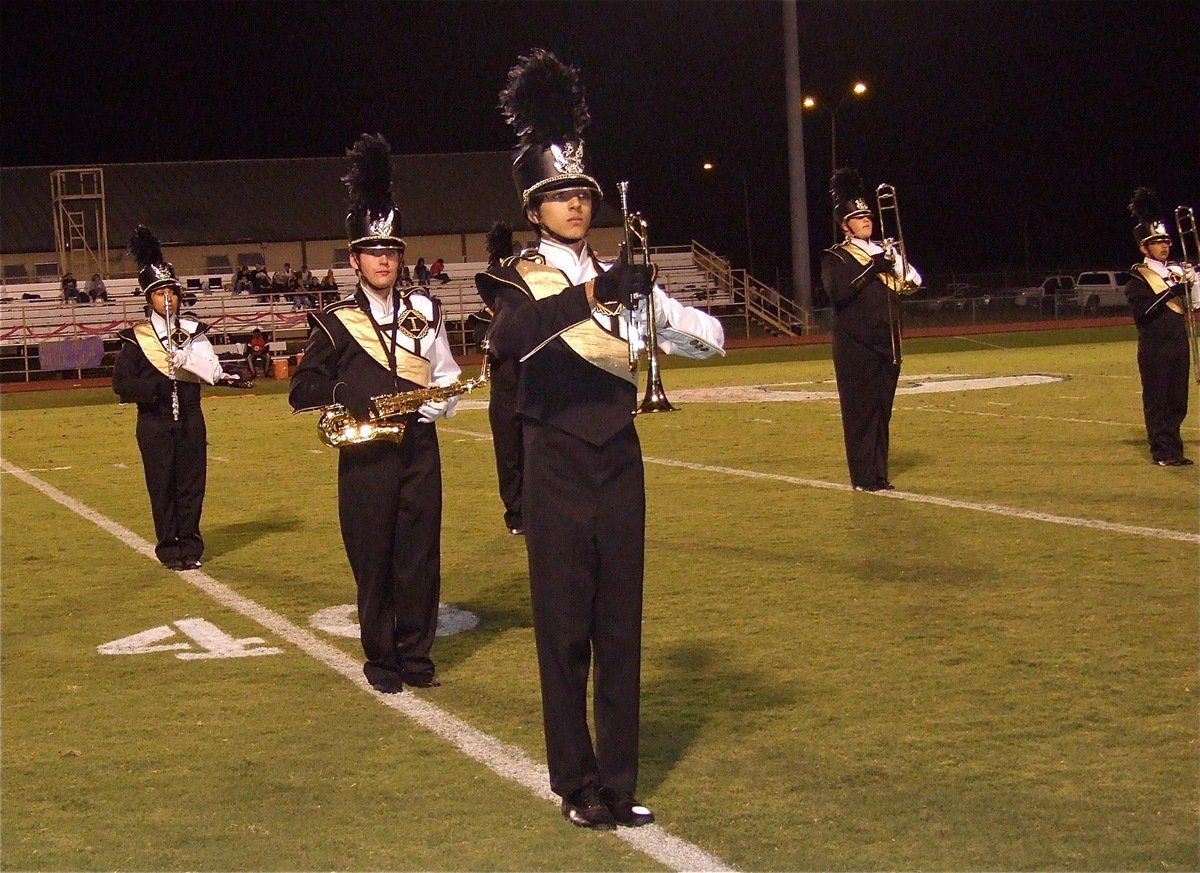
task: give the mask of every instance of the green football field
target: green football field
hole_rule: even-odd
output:
[[[445,493],[442,596],[447,633],[434,646],[442,687],[384,699],[362,684],[349,572],[336,522],[336,453],[318,444],[314,417],[289,415],[285,385],[266,381],[254,393],[206,392],[209,456],[204,569],[180,575],[159,567],[134,430],[136,413],[105,388],[4,395],[0,402],[2,549],[0,556],[0,866],[7,870],[1097,870],[1193,870],[1200,866],[1200,711],[1197,706],[1200,599],[1200,467],[1162,469],[1149,464],[1131,328],[909,341],[892,427],[891,494],[849,490],[828,347],[736,351],[718,362],[664,365],[665,390],[681,411],[639,421],[649,489],[640,797],[658,813],[658,826],[599,835],[570,827],[548,794],[523,542],[503,530],[483,394],[472,394],[440,429]],[[1194,458],[1200,441],[1195,392],[1183,435]]]

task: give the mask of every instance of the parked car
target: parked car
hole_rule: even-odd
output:
[[[1130,274],[1126,271],[1092,271],[1079,274],[1075,284],[1075,299],[1079,306],[1089,314],[1098,314],[1101,310],[1127,307],[1127,299],[1124,293],[1124,287],[1130,279]]]
[[[1039,285],[1020,289],[1015,295],[1014,304],[1018,307],[1026,307],[1043,311],[1049,311],[1054,309],[1056,299],[1069,299],[1071,303],[1075,301],[1075,278],[1069,275],[1059,274],[1046,277]]]

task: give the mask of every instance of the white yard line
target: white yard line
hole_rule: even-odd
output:
[[[885,497],[891,499],[987,513],[1002,516],[1132,535],[1200,544],[1200,533],[1129,525],[1079,517],[1066,516],[987,503],[979,503],[897,490],[863,493],[862,497]],[[772,481],[818,489],[852,492],[852,487],[845,484],[765,472],[645,456],[644,463],[737,477]],[[489,434],[455,428],[439,427],[440,431],[489,440]]]
[[[364,677],[359,661],[275,612],[242,595],[198,569],[175,574],[220,604],[248,617],[390,707],[398,711],[502,777],[520,784],[540,799],[557,804],[559,799],[550,791],[546,768],[526,755],[521,749],[504,743],[410,692],[398,695],[384,695],[374,691]],[[658,862],[676,871],[726,871],[734,869],[695,845],[671,835],[655,824],[638,829],[619,828],[616,836]],[[108,533],[139,554],[156,561],[154,545],[123,526],[21,468],[0,457],[0,471],[8,473]]]
[[[1141,422],[1102,420],[1058,416],[1028,415],[968,410],[951,409],[932,406],[897,406],[898,411],[936,412],[954,415],[969,415],[1013,419],[1085,424],[1122,427],[1136,429],[1143,429],[1145,425]],[[1200,425],[1181,425],[1182,430],[1200,430]]]

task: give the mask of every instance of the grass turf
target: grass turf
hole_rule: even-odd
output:
[[[1148,464],[1130,331],[1106,330],[912,341],[907,346],[907,381],[1038,373],[1070,377],[1042,385],[899,396],[893,422],[892,477],[899,489],[958,502],[939,506],[815,486],[846,482],[836,398],[786,403],[678,402],[681,412],[640,421],[649,490],[641,792],[669,831],[744,869],[1194,869],[1199,862],[1196,685],[1198,549],[1195,544],[976,510],[974,504],[1194,533],[1200,528],[1196,468],[1163,471]],[[622,842],[567,827],[554,808],[496,777],[285,644],[281,656],[184,662],[167,653],[113,658],[96,654],[100,643],[196,615],[236,637],[271,636],[8,475],[3,480],[3,775],[2,866],[10,869],[629,869],[654,865]],[[205,511],[206,573],[304,627],[315,611],[354,600],[336,523],[335,453],[318,446],[312,416],[287,416],[284,386],[267,383],[253,395],[208,394],[209,480]],[[522,542],[503,532],[484,411],[470,408],[440,427],[444,466],[443,599],[480,615],[478,630],[438,640],[435,653],[445,686],[421,695],[541,761],[540,711]],[[103,390],[3,396],[2,455],[141,535],[152,536],[130,411]],[[778,385],[832,391],[827,347],[739,351],[718,364],[664,367],[668,395],[700,387]],[[719,467],[800,480],[750,478],[714,471]],[[357,640],[329,638],[357,658]],[[1195,450],[1195,413],[1183,432]]]

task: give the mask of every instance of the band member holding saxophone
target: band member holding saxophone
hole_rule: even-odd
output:
[[[860,174],[849,167],[836,170],[831,180],[834,215],[846,239],[826,250],[822,263],[822,284],[831,300],[834,312],[832,353],[839,396],[846,453],[852,486],[858,491],[893,490],[888,473],[889,426],[900,369],[901,332],[900,309],[894,288],[918,286],[922,280],[911,264],[902,263],[871,238],[874,223],[870,208],[864,198]]]
[[[635,799],[639,742],[640,657],[644,555],[645,500],[642,458],[634,420],[637,381],[631,372],[627,310],[640,295],[656,294],[661,349],[700,358],[722,352],[723,332],[720,323],[700,311],[682,306],[652,285],[652,270],[644,265],[600,263],[586,240],[602,188],[584,167],[582,132],[589,120],[578,72],[543,50],[534,50],[510,69],[500,104],[519,137],[512,171],[528,220],[539,235],[537,249],[507,258],[478,278],[479,287],[498,301],[490,339],[497,358],[520,360],[517,407],[523,421],[524,469],[523,507],[550,782],[568,822],[588,829],[646,825],[655,816]],[[593,663],[595,744],[587,726],[587,685]]]
[[[128,248],[139,264],[138,281],[148,303],[149,320],[117,333],[123,342],[114,367],[113,389],[123,403],[137,403],[136,437],[142,459],[157,541],[155,552],[161,563],[173,570],[199,569],[204,547],[200,526],[206,483],[206,427],[200,403],[201,383],[250,386],[235,375],[225,375],[205,334],[210,326],[180,313],[181,289],[174,267],[163,259],[160,243],[149,229],[138,225]]]
[[[358,589],[358,613],[366,679],[381,693],[401,693],[404,684],[423,688],[438,684],[430,653],[436,629],[440,588],[440,536],[442,497],[440,455],[434,420],[452,416],[458,397],[424,403],[409,419],[401,441],[373,440],[339,449],[338,500],[341,534]],[[293,376],[289,400],[297,412],[341,403],[354,419],[363,423],[378,413],[373,398],[455,383],[461,370],[452,357],[439,305],[416,287],[400,287],[397,274],[406,243],[400,238],[401,220],[392,195],[390,146],[382,136],[363,134],[349,153],[353,167],[345,178],[351,205],[346,219],[351,262],[360,279],[353,295],[310,314],[311,331],[304,357]]]
[[[1189,297],[1185,275],[1180,265],[1168,262],[1171,241],[1153,192],[1145,188],[1137,188],[1128,207],[1136,220],[1134,238],[1145,259],[1130,268],[1131,278],[1124,288],[1138,331],[1138,365],[1141,379],[1144,419],[1153,463],[1159,467],[1189,466],[1194,462],[1184,456],[1181,426],[1187,414],[1189,387],[1189,342],[1185,320]]]

